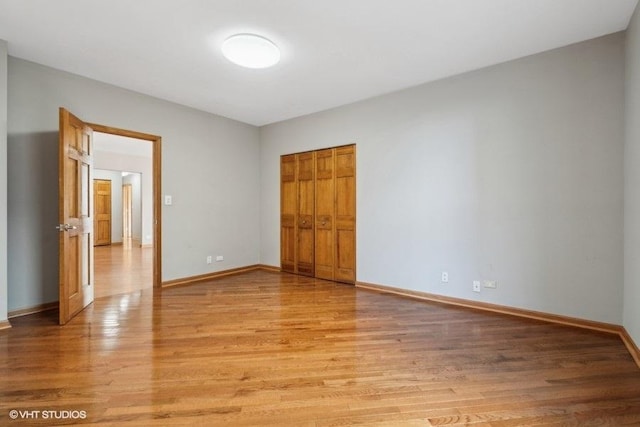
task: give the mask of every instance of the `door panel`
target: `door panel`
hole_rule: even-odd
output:
[[[296,232],[297,200],[296,165],[296,155],[281,156],[281,218],[280,222],[281,226],[281,270],[287,272],[296,273],[296,268],[297,239]]]
[[[94,182],[94,229],[95,233],[94,238],[94,245],[111,245],[111,230],[112,226],[111,209],[111,199],[112,197],[111,180],[100,180],[96,179]]]
[[[59,292],[60,324],[65,324],[85,307],[93,301],[93,247],[91,243],[93,238],[93,224],[91,210],[93,199],[92,172],[92,130],[79,119],[61,107],[60,112],[59,143],[59,265]]]
[[[315,239],[315,276],[319,278],[330,280],[334,280],[334,201],[335,197],[334,190],[334,149],[329,149],[316,152],[316,197],[315,212],[316,216]]]
[[[314,153],[304,153],[297,156],[298,210],[298,222],[297,234],[298,238],[297,257],[297,273],[305,275],[313,276],[314,272],[314,208],[315,204],[314,193]]]
[[[335,208],[336,216],[335,220],[337,237],[336,239],[335,280],[351,283],[355,283],[355,255],[356,251],[355,244],[356,240],[355,231],[356,212],[355,183],[355,146],[336,148],[336,201]]]

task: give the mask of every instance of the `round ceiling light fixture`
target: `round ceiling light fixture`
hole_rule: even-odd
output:
[[[272,42],[264,37],[253,34],[248,34],[237,34],[230,37],[225,40],[222,45],[222,53],[228,60],[238,65],[249,68],[258,69],[271,67],[279,62],[281,56],[279,48]]]

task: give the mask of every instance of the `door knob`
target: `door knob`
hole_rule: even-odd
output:
[[[60,232],[65,231],[74,230],[78,229],[76,228],[78,227],[70,224],[60,224],[56,226],[56,229],[60,231]]]

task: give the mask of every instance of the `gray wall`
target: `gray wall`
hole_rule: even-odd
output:
[[[640,5],[634,14],[627,32],[626,47],[626,94],[625,174],[625,180],[624,193],[625,197],[624,216],[625,243],[624,258],[624,320],[623,324],[636,343],[640,345]]]
[[[7,42],[0,39],[0,322],[7,320],[7,312],[8,308],[7,301],[7,196],[7,59],[8,55],[7,50]]]
[[[58,107],[63,106],[86,121],[162,136],[162,177],[163,191],[174,196],[174,206],[163,206],[163,281],[259,263],[259,133],[256,127],[181,106],[18,59],[8,57],[8,157],[9,253],[9,311],[57,300],[57,280],[58,236],[54,227],[57,222],[57,153]],[[207,265],[206,255],[224,254],[226,261]]]
[[[122,189],[123,179],[121,171],[98,169],[96,169],[95,160],[94,161],[94,170],[93,179],[102,179],[111,181],[111,242],[113,243],[122,242],[123,229],[122,212]],[[94,160],[98,158],[100,154],[99,152],[94,152]]]
[[[351,143],[357,143],[357,280],[618,324],[622,322],[623,264],[623,174],[624,34],[618,33],[392,94],[261,128],[261,259],[264,264],[279,265],[279,155]],[[498,280],[498,289],[472,293],[473,279]],[[440,272],[449,272],[449,284],[440,283]]]

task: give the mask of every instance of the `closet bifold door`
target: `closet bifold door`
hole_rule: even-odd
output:
[[[335,260],[334,280],[349,283],[355,283],[356,273],[356,227],[356,171],[355,146],[346,146],[335,149],[335,243],[336,247]]]
[[[297,233],[296,221],[297,211],[297,195],[296,164],[296,155],[281,156],[281,252],[281,270],[287,272],[296,273]]]
[[[314,222],[315,200],[315,175],[314,177],[315,152],[296,154],[297,164],[298,206],[297,217],[297,255],[296,253],[297,264],[296,269],[298,274],[312,276],[314,276]]]
[[[334,280],[335,240],[334,219],[335,203],[335,149],[327,149],[316,152],[316,161],[315,168],[316,178],[315,187],[316,195],[315,216],[316,220],[315,229],[315,277],[330,280]]]
[[[281,271],[353,284],[356,278],[356,156],[355,145],[351,145],[315,151],[281,156]]]

